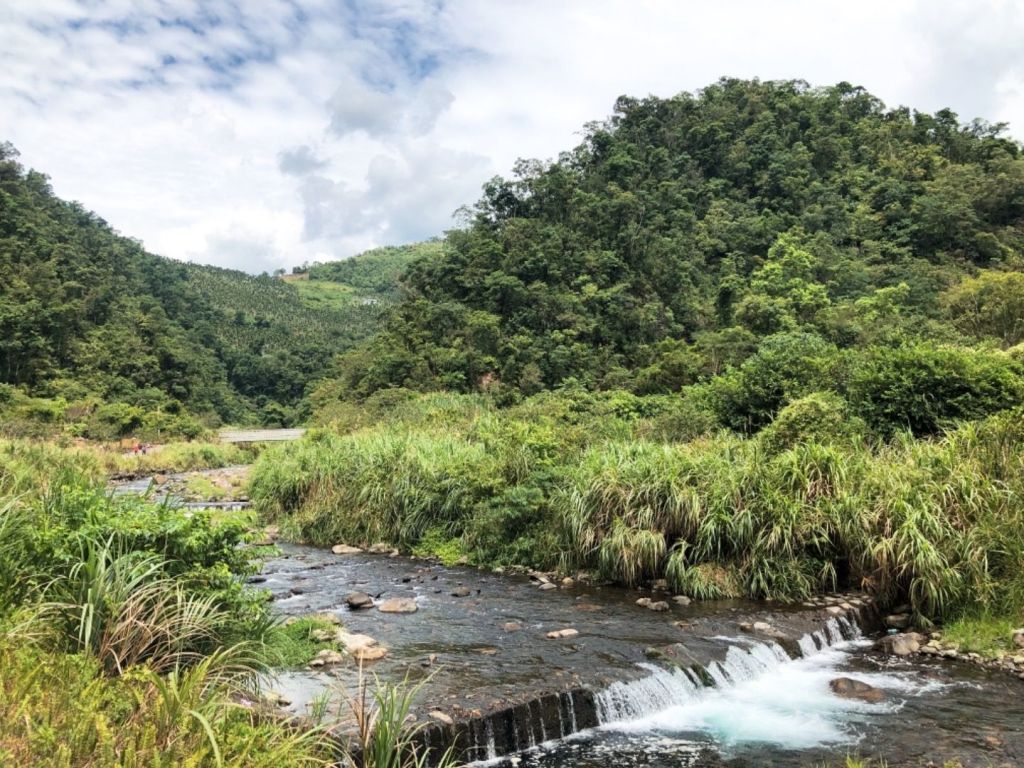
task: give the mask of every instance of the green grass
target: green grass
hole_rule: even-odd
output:
[[[304,617],[287,624],[282,624],[275,627],[265,635],[264,640],[267,646],[268,656],[274,660],[276,666],[286,668],[294,668],[303,666],[313,659],[320,650],[334,647],[334,643],[313,639],[313,633],[319,630],[333,631],[336,627],[329,622],[312,617]]]
[[[407,551],[464,553],[476,564],[591,570],[626,585],[667,577],[675,589],[699,598],[738,596],[795,600],[842,585],[867,589],[886,601],[909,600],[920,622],[951,621],[978,607],[994,615],[1013,615],[1024,606],[1024,504],[1024,420],[1016,410],[959,426],[938,437],[918,440],[903,434],[888,442],[868,442],[840,429],[833,440],[817,432],[812,441],[745,438],[724,433],[682,442],[658,442],[644,437],[663,412],[661,402],[618,393],[579,397],[572,393],[547,393],[501,411],[479,396],[393,394],[394,409],[382,409],[376,422],[338,422],[340,434],[318,429],[301,442],[270,449],[254,466],[250,495],[259,510],[315,544],[388,542]]]
[[[974,652],[989,657],[997,657],[1008,651],[1017,651],[1024,654],[1024,649],[1017,649],[1012,642],[1012,632],[1024,625],[1024,615],[1019,614],[1014,618],[984,615],[980,616],[968,615],[942,626],[943,641],[954,643],[964,652]]]

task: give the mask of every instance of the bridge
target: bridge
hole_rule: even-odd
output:
[[[300,439],[305,432],[305,428],[294,428],[292,429],[273,429],[223,430],[219,431],[219,441],[227,443],[244,443],[290,441]]]

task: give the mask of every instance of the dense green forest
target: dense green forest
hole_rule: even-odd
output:
[[[520,161],[512,178],[489,181],[465,228],[450,233],[445,250],[416,263],[406,276],[411,295],[376,339],[342,360],[339,380],[325,398],[357,399],[387,387],[473,391],[485,386],[511,399],[575,381],[591,389],[624,388],[640,394],[674,392],[689,385],[721,379],[712,392],[729,426],[756,430],[789,398],[830,384],[852,398],[874,398],[857,377],[842,377],[829,368],[860,349],[867,367],[882,374],[911,365],[979,382],[1000,404],[1017,396],[1005,359],[991,351],[1021,342],[1021,253],[1024,246],[1024,161],[1019,144],[1002,136],[1004,126],[977,121],[965,127],[948,109],[933,115],[886,107],[869,93],[847,84],[813,89],[804,83],[723,80],[699,92],[670,98],[620,99],[611,118],[588,126],[583,143],[554,162]],[[745,391],[759,363],[779,373],[769,392]],[[918,417],[878,404],[875,419],[909,424]],[[968,414],[973,406],[936,405],[934,416]],[[989,351],[958,352],[971,344]]]
[[[394,294],[393,277],[397,260],[393,253],[354,258],[348,270],[355,278],[352,285],[318,283],[352,299],[324,304],[310,301],[295,287],[268,275],[252,276],[241,272],[178,262],[150,254],[136,241],[118,234],[94,214],[55,197],[44,174],[22,168],[11,145],[0,146],[0,411],[7,434],[44,434],[61,430],[100,438],[128,433],[193,435],[219,422],[290,424],[305,418],[304,398],[308,385],[322,374],[335,354],[370,336]]]
[[[908,601],[921,623],[999,617],[1017,625],[1024,616],[1024,550],[1020,545],[1024,475],[1019,433],[1024,380],[1024,155],[1002,126],[887,107],[852,85],[810,89],[805,83],[722,80],[692,96],[619,100],[612,118],[588,126],[584,143],[550,163],[520,161],[512,179],[492,179],[462,228],[449,233],[443,249],[409,265],[402,282],[407,293],[375,337],[339,357],[334,374],[312,394],[319,431],[260,457],[251,490],[259,509],[314,543],[387,541],[414,552],[461,558],[486,566],[514,564],[588,571],[627,585],[665,578],[672,588],[696,598],[739,596],[795,599],[846,584],[870,590],[888,602]]]

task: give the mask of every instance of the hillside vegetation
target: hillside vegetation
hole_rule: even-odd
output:
[[[310,383],[322,375],[334,355],[371,336],[387,303],[361,301],[312,303],[296,288],[272,277],[178,262],[148,253],[137,241],[119,235],[94,214],[54,196],[45,175],[22,168],[11,145],[0,145],[0,419],[6,434],[51,434],[59,432],[103,438],[132,433],[161,438],[171,435],[195,436],[219,422],[290,424],[305,418],[303,399]],[[376,256],[357,257],[348,269],[357,275],[356,286],[339,287],[351,293],[372,282],[374,294],[392,296],[395,258],[386,253],[378,265]]]
[[[513,178],[491,180],[466,226],[449,234],[444,250],[408,266],[405,297],[373,339],[340,357],[334,375],[311,395],[322,431],[260,457],[251,492],[260,509],[316,543],[389,541],[407,549],[468,556],[473,562],[584,569],[628,585],[662,578],[690,597],[799,598],[838,586],[864,587],[891,601],[909,601],[921,622],[989,615],[1024,621],[1024,553],[1018,539],[1024,519],[1024,460],[1018,435],[1024,394],[1024,262],[1024,157],[1002,127],[892,108],[849,84],[817,89],[803,83],[723,80],[691,96],[619,100],[612,118],[588,126],[583,144],[551,163],[520,162]]]
[[[521,161],[510,179],[497,178],[488,183],[467,227],[450,234],[445,250],[416,264],[406,277],[411,295],[372,343],[346,357],[333,395],[343,399],[363,397],[383,388],[478,390],[484,382],[512,399],[575,380],[592,389],[625,388],[638,393],[671,392],[739,368],[768,337],[799,332],[818,350],[891,349],[906,344],[1011,346],[1021,341],[1019,268],[1024,237],[1024,161],[1017,143],[1002,136],[1003,127],[977,121],[964,127],[948,109],[933,115],[886,107],[869,93],[846,84],[817,89],[803,83],[722,80],[698,93],[669,98],[619,99],[611,119],[588,125],[583,143],[554,162]],[[779,395],[758,415],[739,411],[731,418],[757,428],[783,403]]]

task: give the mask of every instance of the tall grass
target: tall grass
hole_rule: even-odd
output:
[[[660,443],[622,435],[647,433],[643,420],[591,414],[590,423],[570,411],[548,412],[533,404],[504,412],[483,412],[429,432],[389,423],[339,436],[322,433],[315,439],[271,450],[255,467],[251,494],[261,511],[294,524],[301,536],[315,543],[386,541],[410,549],[428,532],[460,540],[478,563],[495,563],[512,551],[528,565],[562,564],[565,569],[587,568],[627,585],[665,576],[674,588],[699,597],[732,596],[796,599],[843,584],[866,588],[888,600],[908,599],[921,619],[951,617],[971,607],[1006,613],[1024,608],[1024,417],[1015,410],[961,426],[940,437],[919,441],[904,435],[879,445],[858,441],[844,431],[837,441],[766,440],[721,434],[684,443]],[[510,542],[503,549],[493,543],[503,536]]]

